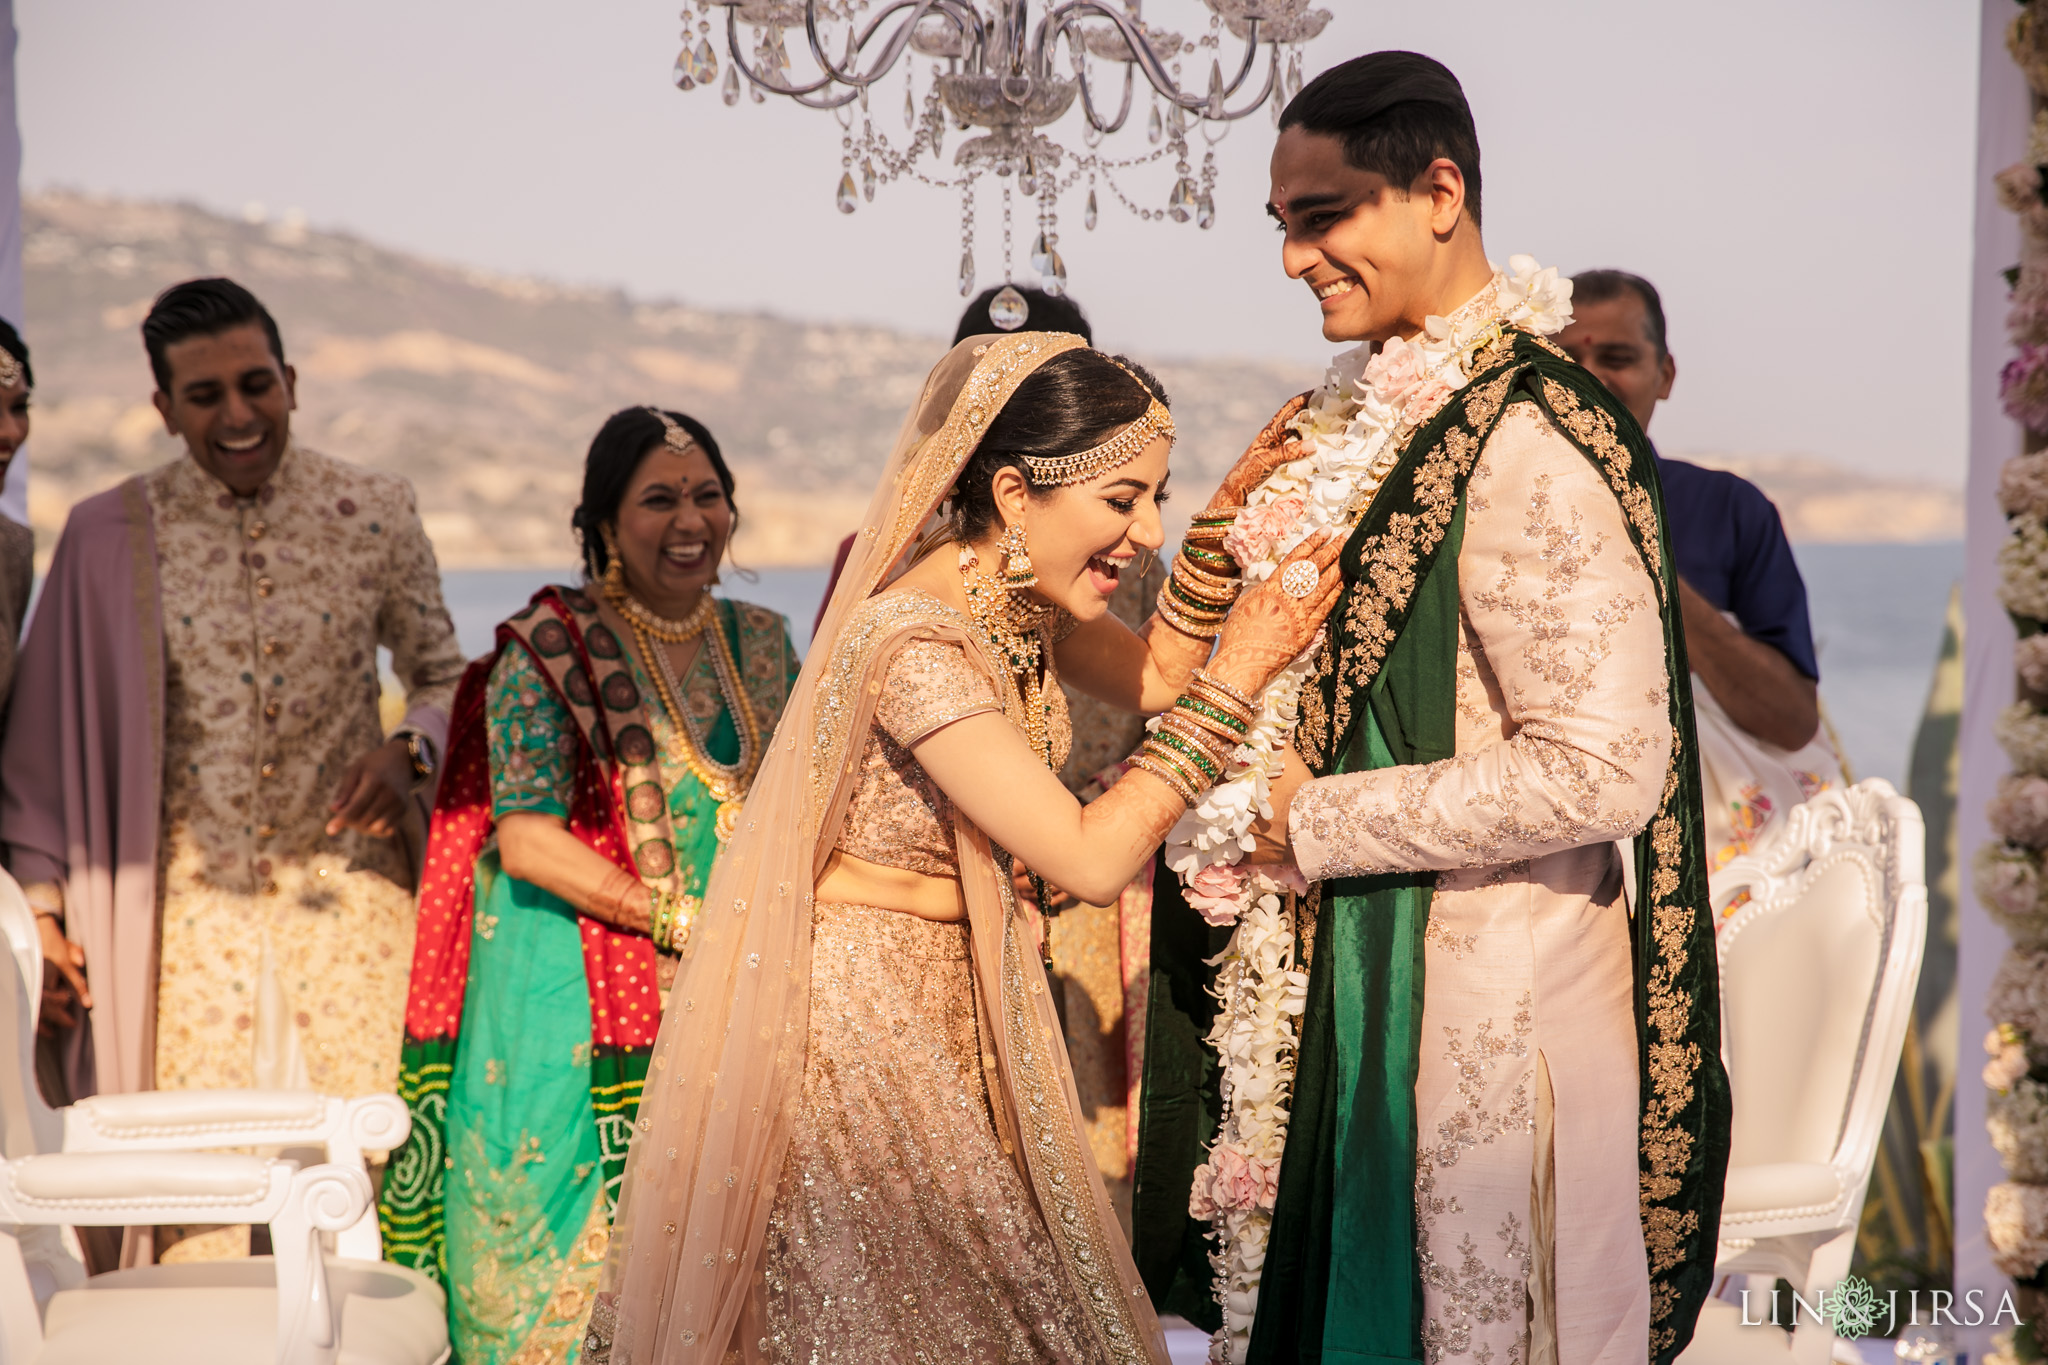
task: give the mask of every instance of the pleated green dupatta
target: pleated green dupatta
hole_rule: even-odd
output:
[[[1652,1295],[1651,1360],[1666,1365],[1684,1348],[1710,1284],[1728,1142],[1729,1092],[1719,1056],[1718,996],[1689,673],[1654,461],[1639,427],[1597,382],[1548,343],[1517,331],[1490,344],[1473,359],[1471,380],[1413,437],[1344,549],[1347,590],[1330,616],[1329,640],[1303,696],[1297,747],[1318,775],[1434,761],[1454,755],[1459,551],[1466,481],[1508,405],[1533,400],[1602,474],[1623,510],[1635,548],[1658,573],[1675,749],[1658,812],[1636,846],[1638,898],[1632,920],[1641,1094],[1639,1169]],[[1300,912],[1311,972],[1297,1058],[1292,1112],[1249,1357],[1253,1362],[1421,1362],[1421,1290],[1414,1251],[1415,1087],[1425,975],[1422,949],[1434,874],[1341,879],[1318,886]],[[1207,1025],[1185,1015],[1206,984],[1200,959],[1175,947],[1174,899],[1155,907],[1155,969],[1133,1221],[1150,1292],[1164,1306],[1196,1305],[1208,1289],[1186,1209],[1193,1168],[1214,1131],[1213,1057],[1189,1056]],[[1188,1103],[1188,1077],[1201,1077],[1211,1100]]]

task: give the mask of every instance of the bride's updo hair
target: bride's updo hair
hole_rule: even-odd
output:
[[[1171,403],[1162,384],[1149,370],[1124,356],[1110,357],[1095,350],[1077,349],[1062,353],[1040,367],[1018,387],[990,425],[976,451],[963,467],[951,497],[953,534],[964,542],[978,540],[999,522],[992,494],[993,477],[1004,467],[1016,467],[1030,479],[1025,457],[1045,459],[1072,455],[1101,444],[1144,415],[1155,397],[1162,405]],[[1033,487],[1034,497],[1050,496],[1054,489]]]

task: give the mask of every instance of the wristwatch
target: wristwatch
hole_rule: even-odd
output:
[[[405,736],[406,749],[413,775],[412,790],[418,791],[433,780],[437,765],[431,741],[418,731],[406,731]]]

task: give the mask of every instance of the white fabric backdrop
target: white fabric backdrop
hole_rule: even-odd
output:
[[[2024,80],[2004,46],[2004,29],[2017,11],[2011,0],[1982,0],[1975,233],[1972,267],[1969,460],[1966,493],[1964,694],[1960,739],[1958,850],[1963,863],[1963,893],[1959,898],[1959,1058],[1955,1114],[1956,1285],[1959,1295],[1981,1288],[1992,1308],[2008,1284],[1991,1263],[1982,1220],[1986,1193],[2003,1175],[1985,1130],[1985,1093],[1977,1078],[1985,1059],[1980,1042],[1989,1025],[1982,1008],[1991,977],[2009,940],[1983,911],[1970,887],[1969,860],[1991,836],[1984,809],[2008,763],[1990,734],[1994,718],[2014,698],[2013,631],[1997,599],[1996,554],[2006,530],[1995,496],[2000,465],[2020,451],[2021,433],[1999,407],[1998,372],[2012,350],[2006,337],[2007,287],[2001,272],[2018,261],[2018,220],[1997,204],[1990,177],[2024,155],[2030,109]],[[1963,1333],[1972,1360],[1980,1359],[1992,1335],[1988,1326]]]
[[[0,0],[0,316],[15,324],[33,348],[33,336],[23,317],[21,178],[22,149],[18,123],[15,68],[18,36],[14,20],[13,0]],[[25,449],[17,454],[9,469],[4,492],[0,492],[0,514],[26,525],[29,457]]]

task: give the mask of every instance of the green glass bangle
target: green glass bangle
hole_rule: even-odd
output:
[[[1249,723],[1239,716],[1231,714],[1196,697],[1184,694],[1176,699],[1176,706],[1208,717],[1226,726],[1239,735],[1248,734]]]
[[[1195,764],[1213,784],[1220,777],[1221,767],[1195,743],[1171,731],[1163,728],[1153,734],[1153,741],[1178,751]]]

